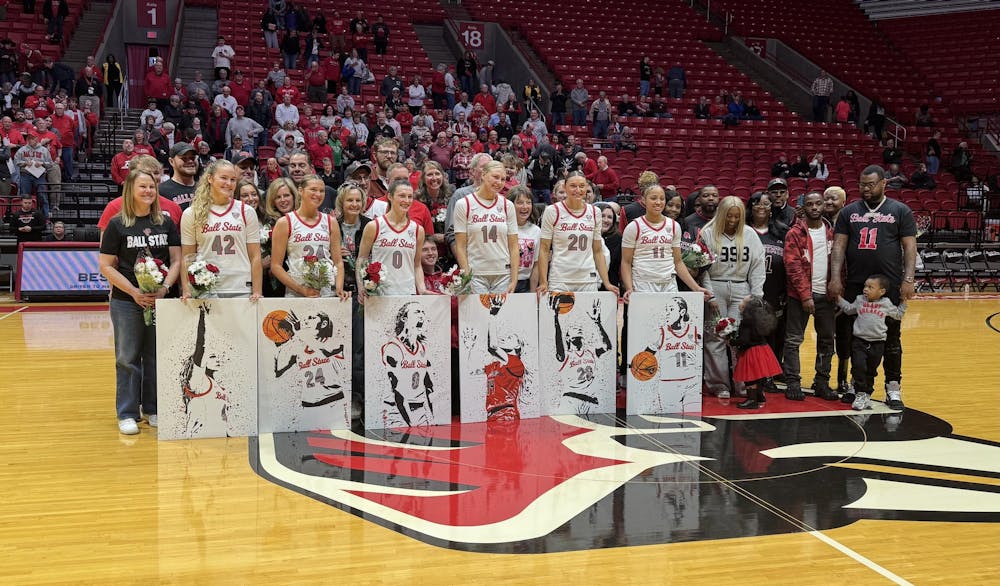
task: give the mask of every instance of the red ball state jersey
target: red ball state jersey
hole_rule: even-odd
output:
[[[596,208],[588,203],[581,212],[574,214],[566,207],[565,202],[560,202],[546,208],[541,223],[541,238],[551,240],[552,245],[551,260],[548,277],[549,282],[564,283],[584,283],[601,282],[594,260],[593,242],[602,241],[601,224]]]
[[[880,273],[888,277],[892,284],[900,286],[903,276],[903,266],[902,237],[916,237],[916,225],[911,209],[900,201],[884,198],[881,204],[871,210],[862,199],[844,207],[838,215],[835,227],[835,233],[849,236],[846,251],[847,283],[862,284],[870,275]]]
[[[379,289],[380,295],[413,295],[417,292],[414,267],[418,229],[417,223],[410,219],[402,230],[395,230],[384,216],[379,216],[373,222],[375,226],[375,235],[370,256],[371,262],[379,262],[385,270],[385,276]]]
[[[679,224],[671,218],[664,217],[663,221],[657,226],[651,225],[643,216],[629,223],[622,235],[622,248],[634,249],[632,268],[632,278],[639,281],[650,282],[673,282],[676,268],[674,261],[673,250],[680,247],[681,234]]]
[[[506,364],[496,361],[486,365],[484,370],[487,382],[486,407],[487,421],[498,421],[519,419],[518,401],[525,373],[525,367],[518,355],[508,354]]]
[[[181,221],[181,245],[195,245],[198,255],[205,261],[219,267],[219,281],[216,289],[219,294],[251,294],[251,268],[247,245],[260,243],[260,231],[256,212],[240,201],[230,200],[225,206],[211,205],[204,226],[194,226],[194,210],[190,207],[183,213]]]
[[[505,198],[499,196],[490,202],[483,201],[474,193],[463,198],[456,203],[454,214],[454,229],[456,233],[466,233],[468,243],[467,250],[469,267],[475,275],[490,276],[506,275],[510,273],[510,253],[508,245],[508,235],[518,235],[516,214],[513,203]]]

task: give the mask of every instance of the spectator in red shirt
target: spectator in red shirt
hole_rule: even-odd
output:
[[[137,154],[155,156],[154,150],[149,143],[147,134],[140,128],[135,131],[133,142],[134,150]]]
[[[591,160],[584,152],[580,152],[575,155],[575,159],[579,170],[583,172],[587,180],[593,182],[593,179],[596,175],[599,169],[595,161]]]
[[[9,116],[4,116],[0,121],[0,141],[5,145],[9,146],[12,154],[16,151],[17,147],[22,146],[27,143],[24,136],[18,129],[14,128],[13,122]]]
[[[335,50],[330,52],[329,56],[322,63],[322,67],[326,82],[326,90],[327,94],[337,94],[341,79],[341,66],[338,52]]]
[[[600,197],[604,200],[613,200],[617,195],[619,189],[620,183],[618,175],[613,169],[609,167],[607,158],[601,155],[597,160],[598,171],[595,175],[592,181],[600,191]]]
[[[432,77],[430,86],[433,106],[436,110],[441,110],[447,107],[446,80],[445,75],[447,68],[444,63],[438,65]]]
[[[451,168],[451,162],[453,154],[453,150],[449,141],[446,133],[442,131],[436,134],[436,140],[428,149],[428,159],[434,161],[441,165],[443,169],[447,170]]]
[[[291,79],[286,76],[283,85],[275,90],[276,99],[283,102],[284,96],[288,95],[291,96],[291,103],[296,104],[300,103],[301,96],[300,92],[292,83]]]
[[[139,155],[134,149],[134,142],[130,139],[125,139],[122,144],[122,152],[117,153],[112,159],[111,164],[111,175],[116,184],[122,185],[130,172],[130,161]]]
[[[307,96],[308,100],[313,103],[326,103],[327,99],[327,78],[326,73],[320,66],[319,61],[312,61],[308,70],[305,75]]]
[[[328,158],[333,162],[334,156],[332,148],[328,143],[328,133],[324,130],[320,130],[315,133],[315,140],[308,143],[307,148],[311,161],[323,161],[324,158]]]
[[[434,233],[434,224],[428,208],[424,203],[416,199],[414,199],[408,212],[408,217],[424,228],[427,240],[430,241]],[[385,172],[385,180],[387,185],[392,185],[393,182],[402,180],[409,181],[410,172],[404,164],[396,162],[390,165]],[[383,201],[387,200],[386,196],[384,195],[378,199]],[[373,178],[371,186],[376,184]]]
[[[61,147],[61,154],[64,179],[68,181],[75,176],[74,167],[74,147],[76,143],[76,131],[78,127],[78,121],[70,115],[67,115],[64,103],[55,104],[55,112],[51,119],[53,129],[57,132],[60,139]]]
[[[231,96],[236,99],[238,104],[245,106],[249,103],[249,98],[252,85],[249,79],[246,79],[242,71],[236,70],[232,79],[228,85],[231,91]]]
[[[45,90],[43,86],[39,84],[35,86],[34,94],[26,98],[24,104],[24,108],[32,111],[35,118],[44,118],[50,115],[54,110],[54,103],[52,99],[45,96]]]
[[[165,69],[162,59],[158,59],[152,68],[146,72],[144,89],[146,98],[152,97],[157,100],[158,106],[161,110],[167,105],[169,97],[172,91],[172,81]]]
[[[497,112],[497,105],[496,100],[489,90],[489,87],[485,84],[481,84],[479,93],[477,93],[473,99],[473,106],[480,104],[489,115],[491,115]]]

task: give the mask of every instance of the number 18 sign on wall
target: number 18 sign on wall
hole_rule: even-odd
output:
[[[485,27],[483,23],[471,22],[458,22],[459,31],[459,35],[465,49],[470,50],[475,52],[484,49],[485,33]]]
[[[163,28],[166,24],[166,0],[136,0],[137,4],[137,28],[142,29],[158,29]]]

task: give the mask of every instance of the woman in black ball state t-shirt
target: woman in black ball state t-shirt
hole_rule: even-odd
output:
[[[177,280],[181,266],[181,253],[179,232],[170,217],[160,210],[156,179],[146,172],[133,170],[124,183],[122,210],[109,223],[101,242],[99,263],[101,271],[112,286],[110,312],[114,330],[116,361],[116,406],[120,432],[127,435],[138,434],[137,420],[140,416],[140,405],[148,417],[151,426],[156,426],[156,410],[155,326],[145,324],[144,309],[152,307],[156,299],[164,297],[169,289]],[[160,289],[151,293],[143,293],[139,288],[133,267],[139,257],[150,257],[162,261],[169,271]]]

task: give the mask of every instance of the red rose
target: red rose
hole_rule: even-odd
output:
[[[189,283],[193,285],[196,284],[195,278],[193,274],[189,274],[188,277]]]
[[[206,270],[213,273],[219,273],[219,268],[216,266],[212,264],[206,264]]]
[[[162,267],[164,264],[162,260],[158,259],[154,259],[154,261],[157,267]]]
[[[369,277],[377,277],[381,270],[381,262],[374,262],[367,265],[366,272]]]
[[[304,262],[309,263],[314,263],[318,262],[318,256],[314,255],[307,255],[303,257]]]

